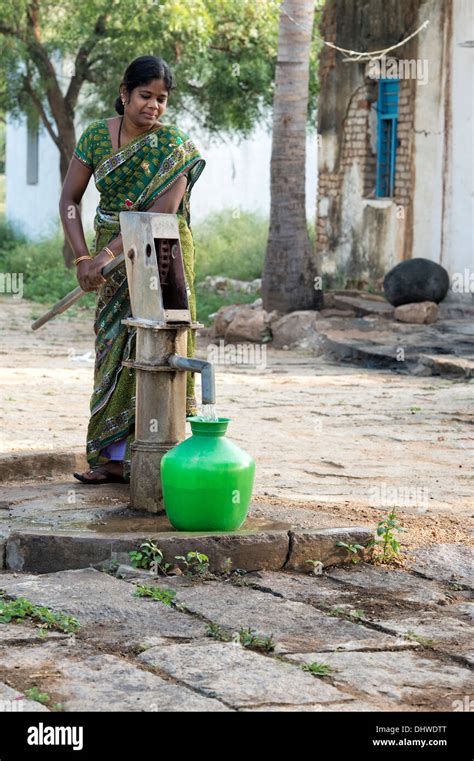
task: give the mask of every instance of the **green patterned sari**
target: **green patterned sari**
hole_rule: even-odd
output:
[[[187,133],[175,126],[165,125],[136,138],[117,151],[113,151],[106,119],[92,123],[83,133],[74,151],[75,157],[94,171],[95,184],[101,196],[94,223],[96,233],[93,253],[97,253],[120,233],[119,216],[120,211],[144,211],[183,174],[187,175],[188,183],[177,213],[186,280],[190,291],[189,301],[192,320],[197,319],[194,286],[194,245],[190,223],[190,195],[192,187],[200,175],[206,163]],[[90,405],[91,414],[87,436],[87,457],[90,468],[110,459],[123,459],[124,477],[128,480],[130,475],[131,445],[134,439],[135,409],[135,370],[122,366],[122,361],[135,358],[135,330],[128,330],[120,321],[131,316],[126,270],[123,263],[99,289],[94,327],[96,337],[95,352],[94,388]],[[187,373],[187,414],[195,414],[194,374]],[[194,355],[194,333],[190,330],[188,334],[188,357]],[[109,456],[116,452],[120,442],[124,457]]]

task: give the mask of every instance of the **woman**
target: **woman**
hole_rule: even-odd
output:
[[[163,59],[152,56],[142,56],[133,61],[126,70],[115,106],[119,116],[94,122],[82,134],[74,151],[61,195],[60,210],[63,227],[74,251],[78,282],[84,291],[99,290],[95,317],[96,351],[93,393],[90,406],[91,414],[87,436],[87,458],[90,470],[74,476],[84,483],[95,484],[113,481],[128,482],[130,477],[131,444],[134,437],[135,403],[135,370],[122,367],[122,361],[134,357],[135,333],[120,322],[131,315],[125,264],[120,265],[106,282],[101,273],[102,268],[123,250],[119,224],[119,212],[129,210],[177,214],[186,280],[191,293],[189,297],[191,316],[196,319],[194,287],[194,246],[190,224],[189,202],[191,189],[206,164],[187,133],[175,126],[163,124],[160,120],[166,112],[169,93],[175,87],[169,67]],[[100,200],[94,223],[96,233],[93,258],[88,252],[78,207],[93,173]],[[194,375],[187,373],[187,414],[195,414]],[[188,332],[188,357],[194,353],[193,332]]]

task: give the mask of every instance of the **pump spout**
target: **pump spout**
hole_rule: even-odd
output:
[[[215,377],[213,365],[208,361],[185,357],[177,354],[173,354],[168,357],[168,363],[171,368],[182,371],[197,372],[201,374],[202,378],[201,384],[202,390],[202,404],[215,404]]]

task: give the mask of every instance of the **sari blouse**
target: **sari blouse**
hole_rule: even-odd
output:
[[[96,187],[100,194],[100,201],[94,224],[97,233],[104,227],[118,231],[120,211],[142,211],[147,209],[155,199],[167,191],[180,175],[187,175],[187,185],[177,213],[190,225],[190,209],[189,204],[191,190],[204,168],[206,163],[193,141],[185,131],[173,125],[164,125],[137,137],[117,151],[113,151],[107,120],[92,122],[83,132],[74,151],[76,158],[93,171]]]

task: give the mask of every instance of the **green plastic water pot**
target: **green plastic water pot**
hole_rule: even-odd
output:
[[[246,518],[251,500],[255,468],[255,462],[251,456],[225,436],[230,418],[220,418],[216,421],[205,421],[196,416],[186,418],[191,424],[192,435],[165,454],[161,462],[161,475],[165,510],[172,526],[181,531],[234,531],[241,527]]]

